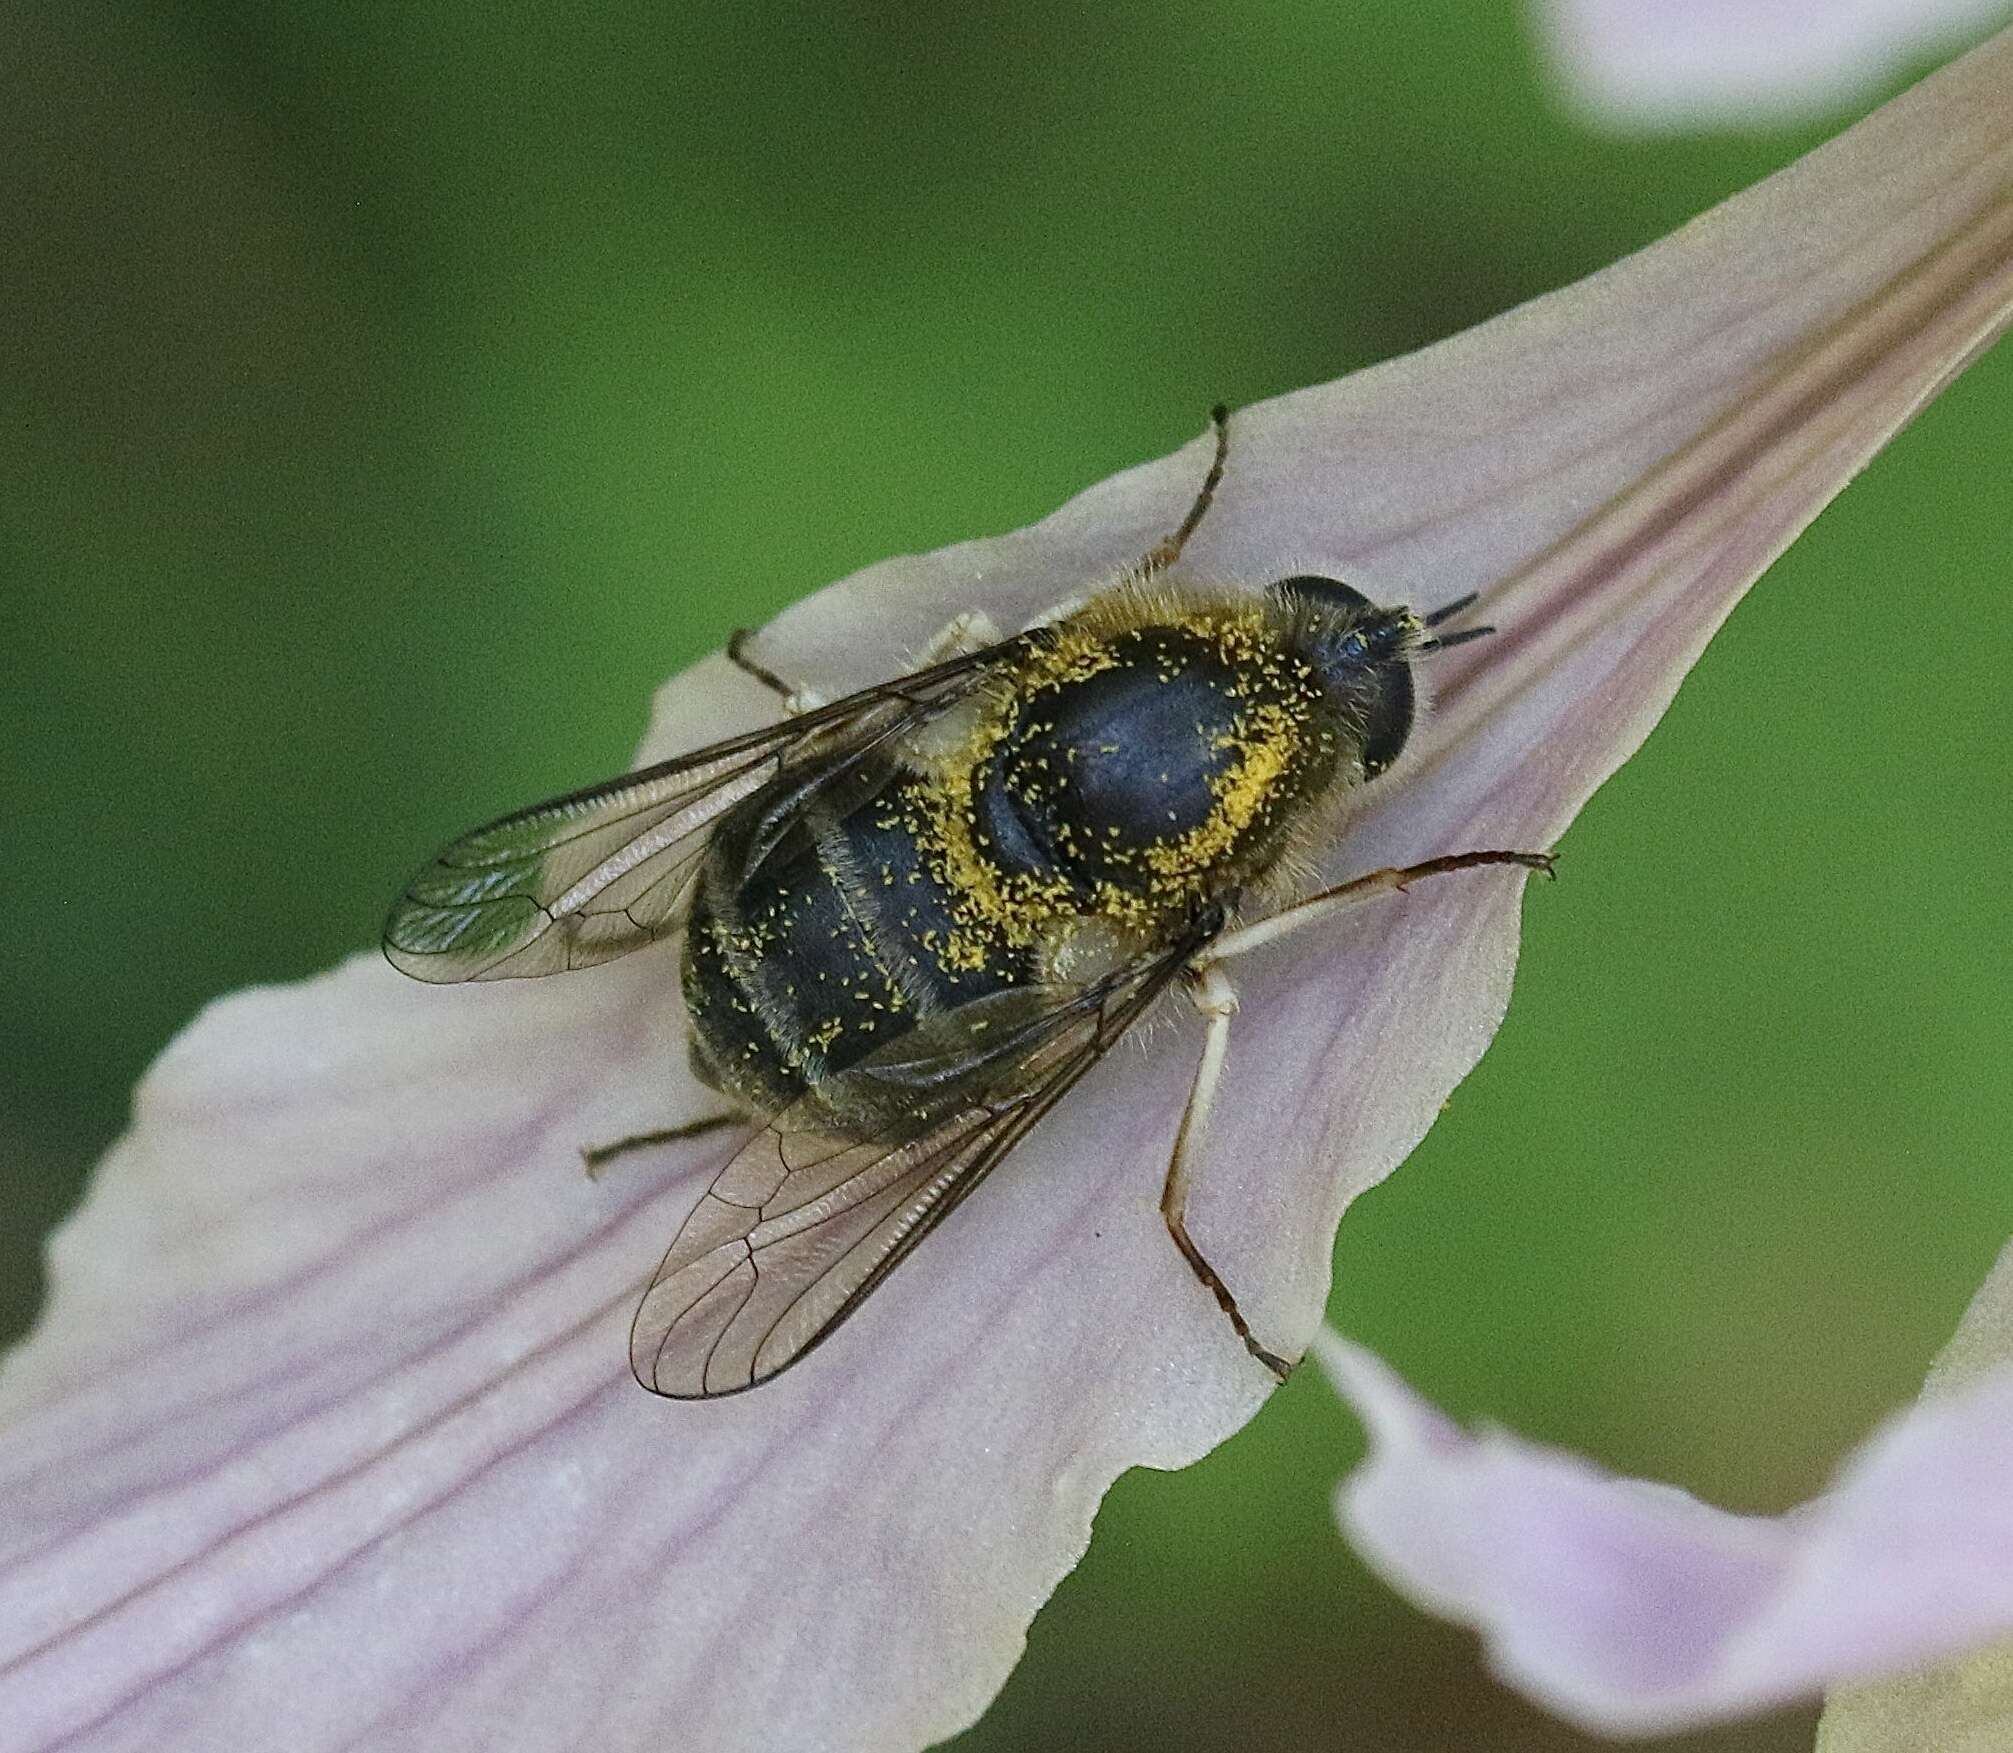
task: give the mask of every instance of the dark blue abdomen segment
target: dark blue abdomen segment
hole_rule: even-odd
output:
[[[909,1032],[921,1015],[950,1008],[1029,977],[1028,953],[957,936],[947,892],[926,866],[917,845],[916,776],[864,766],[822,789],[818,801],[775,833],[776,801],[791,802],[782,780],[730,811],[716,831],[689,915],[682,985],[695,1037],[694,1068],[705,1081],[769,1112]],[[955,942],[970,951],[961,961],[948,954]]]
[[[779,1109],[807,1089],[805,1077],[780,1046],[770,1023],[743,985],[725,950],[731,929],[718,919],[708,884],[702,876],[687,919],[681,977],[682,994],[692,1028],[691,1064],[698,1079],[769,1113]]]
[[[760,815],[761,793],[732,812],[715,835],[688,924],[684,990],[690,1018],[705,1047],[694,1065],[743,1098],[768,1107],[847,1067],[913,1025],[912,1006],[879,962],[807,820],[800,816],[750,868],[741,837]]]
[[[820,838],[830,861],[844,873],[855,914],[865,927],[880,962],[922,1013],[949,1009],[1033,977],[1030,953],[959,927],[948,890],[922,852],[918,836],[926,819],[925,782],[917,775],[902,772],[880,794],[826,829]]]
[[[796,1048],[825,1076],[842,1071],[913,1025],[913,1007],[882,964],[868,930],[848,902],[847,889],[808,823],[798,825],[775,855],[744,883],[739,897],[742,920],[760,936],[759,962],[744,979],[756,990],[785,1051]]]
[[[1151,850],[1208,825],[1219,805],[1217,784],[1240,759],[1242,696],[1237,675],[1212,645],[1180,628],[1148,627],[1113,640],[1113,666],[1044,692],[1025,705],[1015,726],[979,774],[973,800],[984,854],[1006,874],[1051,880],[1060,874],[1086,894],[1102,882],[1142,893],[1152,886]]]

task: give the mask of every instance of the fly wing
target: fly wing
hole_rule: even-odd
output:
[[[641,1385],[668,1398],[704,1398],[739,1392],[776,1375],[831,1333],[1115,1043],[1171,981],[1202,938],[1195,937],[1131,964],[1085,990],[1012,989],[934,1019],[794,1103],[758,1132],[731,1158],[685,1222],[638,1309],[631,1336],[632,1367]],[[837,1113],[874,1127],[855,1141],[829,1137]]]
[[[965,692],[1000,651],[996,646],[854,694],[790,720],[508,815],[453,842],[414,876],[388,916],[383,941],[387,960],[409,976],[436,983],[551,974],[610,960],[676,931],[704,850],[706,829],[812,748],[845,751],[824,765],[827,781],[848,770],[856,757],[942,710]],[[817,788],[806,785],[793,801],[799,810]]]

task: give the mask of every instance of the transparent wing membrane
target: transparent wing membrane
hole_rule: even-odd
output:
[[[736,1393],[774,1376],[823,1340],[950,1213],[1141,1016],[1205,938],[1200,932],[1078,992],[1026,989],[998,994],[1001,1045],[987,1056],[975,1055],[967,1006],[919,1029],[793,1104],[751,1137],[721,1171],[682,1227],[639,1307],[632,1330],[632,1366],[643,1387],[675,1399]],[[838,1114],[873,1118],[874,1132],[855,1141],[830,1137]]]
[[[705,848],[705,830],[809,749],[855,738],[862,752],[930,716],[961,696],[998,650],[962,657],[858,693],[785,722],[506,816],[458,839],[415,875],[390,913],[383,938],[386,957],[406,975],[437,983],[552,974],[613,959],[676,930]],[[794,804],[800,810],[816,790],[808,786]]]

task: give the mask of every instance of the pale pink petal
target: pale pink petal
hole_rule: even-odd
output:
[[[18,1745],[519,1748],[916,1747],[971,1721],[1013,1665],[1031,1614],[1082,1549],[1099,1495],[1123,1467],[1192,1460],[1248,1419],[1269,1386],[1168,1242],[1156,1200],[1195,1037],[1175,1027],[1107,1064],[836,1338],[784,1378],[735,1401],[668,1406],[629,1382],[622,1343],[631,1300],[725,1147],[688,1146],[586,1183],[574,1147],[695,1113],[664,956],[515,988],[417,989],[367,957],[311,984],[226,1001],[175,1044],[142,1088],[134,1126],[55,1245],[49,1314],[0,1382],[8,1428],[0,1475],[0,1731]],[[1194,573],[1260,582],[1308,565],[1425,606],[1482,586],[1503,633],[1449,655],[1417,754],[1333,856],[1337,871],[1480,845],[1545,846],[1644,734],[1740,591],[1879,445],[2006,323],[2013,270],[2013,42],[1996,43],[1789,172],[1636,259],[1438,348],[1238,415],[1229,480],[1190,552]],[[1202,1166],[1190,1222],[1270,1345],[1294,1352],[1317,1326],[1340,1211],[1405,1156],[1486,1043],[1507,1001],[1520,883],[1485,872],[1428,886],[1249,964],[1232,1074],[1253,1097],[1225,1114]],[[798,607],[763,635],[764,661],[827,692],[883,674],[948,614],[976,604],[1007,624],[1135,559],[1187,506],[1201,445],[1093,489],[1033,530],[876,566]],[[663,695],[649,755],[750,723],[766,702],[716,659]]]
[[[1533,25],[1542,62],[1566,105],[1600,126],[1628,132],[1779,124],[1848,109],[1871,98],[1886,81],[1981,37],[2009,14],[2008,0],[1618,0],[1532,0]]]
[[[1991,1753],[2013,1746],[2013,1634],[1998,1643],[1957,1660],[1926,1665],[1889,1681],[1846,1689],[1829,1697],[1818,1735],[1818,1753]],[[1964,1395],[1978,1382],[2013,1367],[2013,1246],[2009,1246],[1969,1309],[1958,1332],[1932,1369],[1925,1390],[1925,1402],[1939,1403]],[[2013,1495],[2013,1470],[1996,1480],[2000,1517]]]
[[[1547,1708],[1599,1733],[1671,1731],[1792,1701],[1844,1682],[1894,1671],[2013,1633],[2013,1357],[1891,1423],[1845,1464],[1831,1492],[1780,1518],[1741,1516],[1713,1508],[1670,1486],[1605,1474],[1580,1458],[1495,1431],[1471,1437],[1418,1397],[1372,1354],[1328,1332],[1316,1339],[1323,1366],[1370,1430],[1370,1456],[1337,1490],[1337,1516],[1370,1565],[1421,1607],[1480,1630],[1494,1670]],[[2013,1282],[2013,1248],[1997,1276]],[[1946,1747],[1938,1738],[1905,1745]]]

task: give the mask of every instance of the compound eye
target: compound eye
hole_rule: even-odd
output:
[[[1367,704],[1363,758],[1364,778],[1374,778],[1391,766],[1403,749],[1412,730],[1415,708],[1414,684],[1408,666],[1401,661],[1380,667],[1376,674],[1376,687]]]
[[[1332,610],[1362,610],[1373,606],[1363,594],[1341,581],[1312,575],[1299,575],[1277,581],[1268,587],[1267,594],[1277,597],[1297,597],[1314,605]]]

